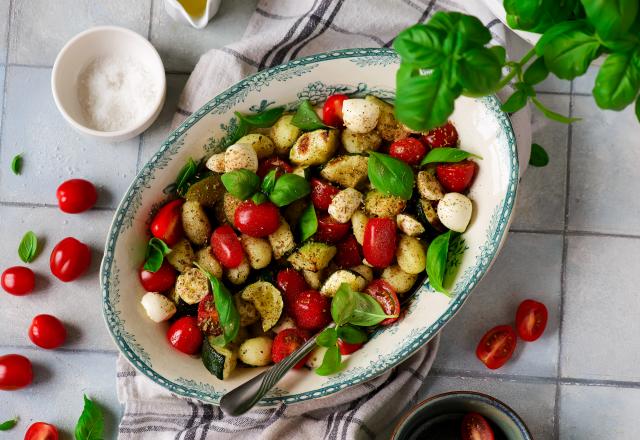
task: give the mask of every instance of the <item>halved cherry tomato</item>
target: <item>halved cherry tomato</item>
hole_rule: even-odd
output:
[[[318,218],[318,225],[315,237],[317,241],[328,243],[336,243],[342,239],[348,233],[351,226],[350,222],[344,223],[340,223],[328,214],[326,214]]]
[[[300,347],[308,340],[309,336],[308,332],[295,328],[288,328],[279,332],[275,337],[273,341],[271,353],[272,361],[275,363],[279,363]],[[294,368],[299,369],[303,367],[310,354],[295,364]]]
[[[279,209],[272,203],[267,201],[257,205],[251,200],[246,200],[238,205],[235,211],[234,218],[234,224],[237,229],[243,233],[252,237],[261,238],[269,235],[276,231],[280,226]]]
[[[425,155],[427,150],[423,143],[419,139],[408,137],[393,142],[390,147],[389,153],[391,156],[401,160],[411,165],[417,165]]]
[[[369,284],[364,291],[378,301],[386,315],[400,315],[400,303],[397,295],[393,287],[387,282],[381,279],[376,279]],[[388,325],[396,321],[399,316],[394,318],[387,318],[380,323],[380,325]]]
[[[82,179],[71,179],[62,183],[57,189],[56,195],[60,209],[66,213],[80,213],[89,209],[95,205],[98,196],[95,186],[89,181]]]
[[[529,342],[537,340],[543,333],[546,327],[548,319],[548,312],[546,306],[539,302],[528,299],[522,302],[517,309],[516,318],[516,327],[519,337],[524,340]]]
[[[494,434],[492,429],[486,419],[482,415],[472,412],[465,415],[462,421],[461,432],[462,440],[494,440]]]
[[[91,262],[91,251],[87,245],[72,237],[67,237],[60,241],[53,249],[50,258],[50,269],[53,275],[64,282],[69,282],[74,280],[84,274],[89,267]]]
[[[182,237],[183,233],[181,215],[181,208],[184,201],[181,198],[170,202],[161,207],[153,219],[151,225],[150,229],[153,236],[162,240],[170,247],[176,244]]]
[[[346,342],[341,339],[338,339],[338,346],[341,354],[344,355],[348,355],[353,353],[361,348],[365,344],[363,343],[352,344]]]
[[[517,337],[513,328],[508,325],[501,325],[493,328],[486,333],[480,341],[476,349],[476,355],[489,369],[497,369],[504,365],[512,356],[517,344]]]
[[[58,440],[59,436],[57,428],[53,425],[47,423],[41,422],[36,422],[31,425],[26,432],[24,440]]]
[[[310,182],[311,186],[311,200],[315,208],[323,211],[327,211],[332,200],[340,191],[340,189],[323,180],[316,178],[312,178]]]
[[[477,166],[475,162],[467,160],[456,163],[442,163],[437,165],[436,169],[436,173],[438,180],[447,191],[452,192],[464,192],[471,184],[476,172]]]
[[[282,174],[289,173],[293,173],[293,167],[287,162],[277,156],[273,156],[263,160],[260,163],[256,174],[262,179],[273,169],[277,170],[276,171],[276,177],[280,177]]]
[[[198,327],[201,329],[203,333],[210,335],[219,335],[222,333],[222,329],[219,324],[219,316],[214,301],[214,297],[210,294],[209,294],[203,298],[198,305],[198,312],[197,319]]]
[[[309,287],[305,279],[299,272],[292,268],[288,268],[279,271],[276,278],[276,281],[279,288],[283,293],[283,297],[285,306],[291,315],[292,313],[293,305],[298,294],[309,289]]]
[[[23,266],[15,266],[7,269],[2,273],[0,283],[5,291],[13,295],[20,296],[28,294],[32,292],[35,286],[35,276],[32,270]]]
[[[323,107],[323,120],[324,124],[335,127],[340,127],[343,123],[342,106],[344,101],[350,98],[343,94],[335,94],[328,97]]]
[[[162,292],[170,290],[175,285],[177,274],[174,268],[166,261],[164,261],[160,268],[155,272],[148,271],[144,269],[144,264],[139,271],[139,279],[144,289],[148,292]]]
[[[54,349],[59,347],[64,344],[67,334],[65,327],[60,320],[54,316],[46,314],[42,314],[34,317],[29,329],[29,337],[34,344],[45,349]]]
[[[423,135],[423,139],[430,148],[449,147],[456,146],[458,139],[458,133],[454,125],[448,122],[446,124],[440,127],[430,130],[427,134]]]
[[[167,339],[172,346],[179,351],[191,355],[199,352],[201,346],[203,341],[203,335],[198,325],[196,317],[186,316],[175,321],[170,327],[167,332]]]
[[[364,256],[368,263],[377,268],[385,268],[389,266],[395,257],[397,237],[396,236],[396,225],[395,221],[389,218],[372,218],[367,223],[365,227],[363,243],[363,250]]]
[[[223,225],[214,230],[211,239],[211,245],[214,255],[225,268],[233,268],[237,267],[241,264],[244,257],[244,252],[241,244],[233,229],[228,225]]]
[[[308,290],[298,294],[293,305],[293,317],[297,327],[305,330],[314,331],[320,330],[331,322],[330,305],[329,299],[316,290]]]
[[[33,382],[33,374],[32,365],[29,359],[21,355],[15,354],[7,354],[9,355],[0,356],[0,390],[9,391],[16,390],[27,386]]]
[[[353,234],[351,234],[343,240],[336,244],[337,251],[334,260],[337,266],[341,268],[348,268],[360,265],[362,262],[362,256],[360,246]]]

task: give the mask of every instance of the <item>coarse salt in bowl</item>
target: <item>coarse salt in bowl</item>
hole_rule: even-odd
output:
[[[83,134],[111,141],[122,141],[136,136],[148,128],[158,116],[164,103],[166,92],[166,83],[164,67],[159,55],[149,41],[131,30],[113,26],[102,26],[89,29],[73,37],[58,54],[52,72],[52,91],[55,102],[59,110],[70,125]]]

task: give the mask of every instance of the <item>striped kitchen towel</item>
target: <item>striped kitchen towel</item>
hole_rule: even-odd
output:
[[[173,395],[139,373],[121,356],[117,363],[117,384],[119,401],[125,406],[119,430],[119,439],[163,440],[232,439],[371,439],[387,435],[394,420],[411,404],[431,367],[437,351],[438,337],[402,364],[374,380],[347,389],[330,397],[289,405],[282,404],[271,408],[257,407],[245,415],[235,418],[224,416],[218,407]],[[259,70],[280,64],[301,56],[335,49],[379,46],[390,47],[396,34],[407,26],[427,20],[430,15],[441,9],[466,11],[477,16],[489,26],[497,43],[504,44],[504,27],[475,0],[299,0],[259,0],[255,11],[241,40],[224,48],[212,50],[201,57],[184,89],[174,121],[175,125],[230,85]],[[519,145],[530,145],[530,123],[528,115],[513,118]]]

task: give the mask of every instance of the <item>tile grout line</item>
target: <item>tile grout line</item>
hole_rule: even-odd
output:
[[[50,208],[59,209],[59,206],[57,204],[37,203],[16,202],[6,201],[0,201],[0,206],[16,207],[21,208]],[[101,211],[110,211],[112,212],[116,210],[116,208],[110,207],[99,206],[95,206],[90,210]]]
[[[88,353],[95,354],[116,354],[120,353],[114,349],[109,350],[107,349],[71,348],[60,347],[54,350],[57,352],[63,353],[80,354],[84,354]],[[11,345],[0,345],[0,349],[14,349],[36,351],[41,351],[42,349],[36,346],[30,345],[24,345],[15,344]]]

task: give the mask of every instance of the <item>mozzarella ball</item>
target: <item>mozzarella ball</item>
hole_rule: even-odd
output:
[[[471,218],[473,209],[471,200],[462,194],[456,193],[447,193],[437,205],[437,211],[438,217],[442,224],[449,229],[458,232],[463,233],[466,229]]]
[[[367,133],[371,131],[376,127],[380,113],[380,109],[375,103],[362,99],[348,99],[343,102],[342,110],[343,116],[343,121],[346,128],[356,133]]]
[[[340,223],[345,223],[349,222],[352,216],[358,209],[363,199],[362,193],[352,188],[347,188],[335,195],[328,208],[328,212],[330,216]]]
[[[234,144],[227,149],[224,154],[224,166],[225,172],[228,172],[239,169],[247,169],[251,171],[256,172],[258,168],[258,158],[256,152],[250,145],[242,144]]]
[[[176,307],[173,302],[163,295],[155,292],[148,292],[141,298],[141,303],[150,319],[157,323],[165,321],[171,318],[176,312]]]
[[[206,162],[206,167],[212,171],[218,173],[225,173],[225,152],[212,155]]]

